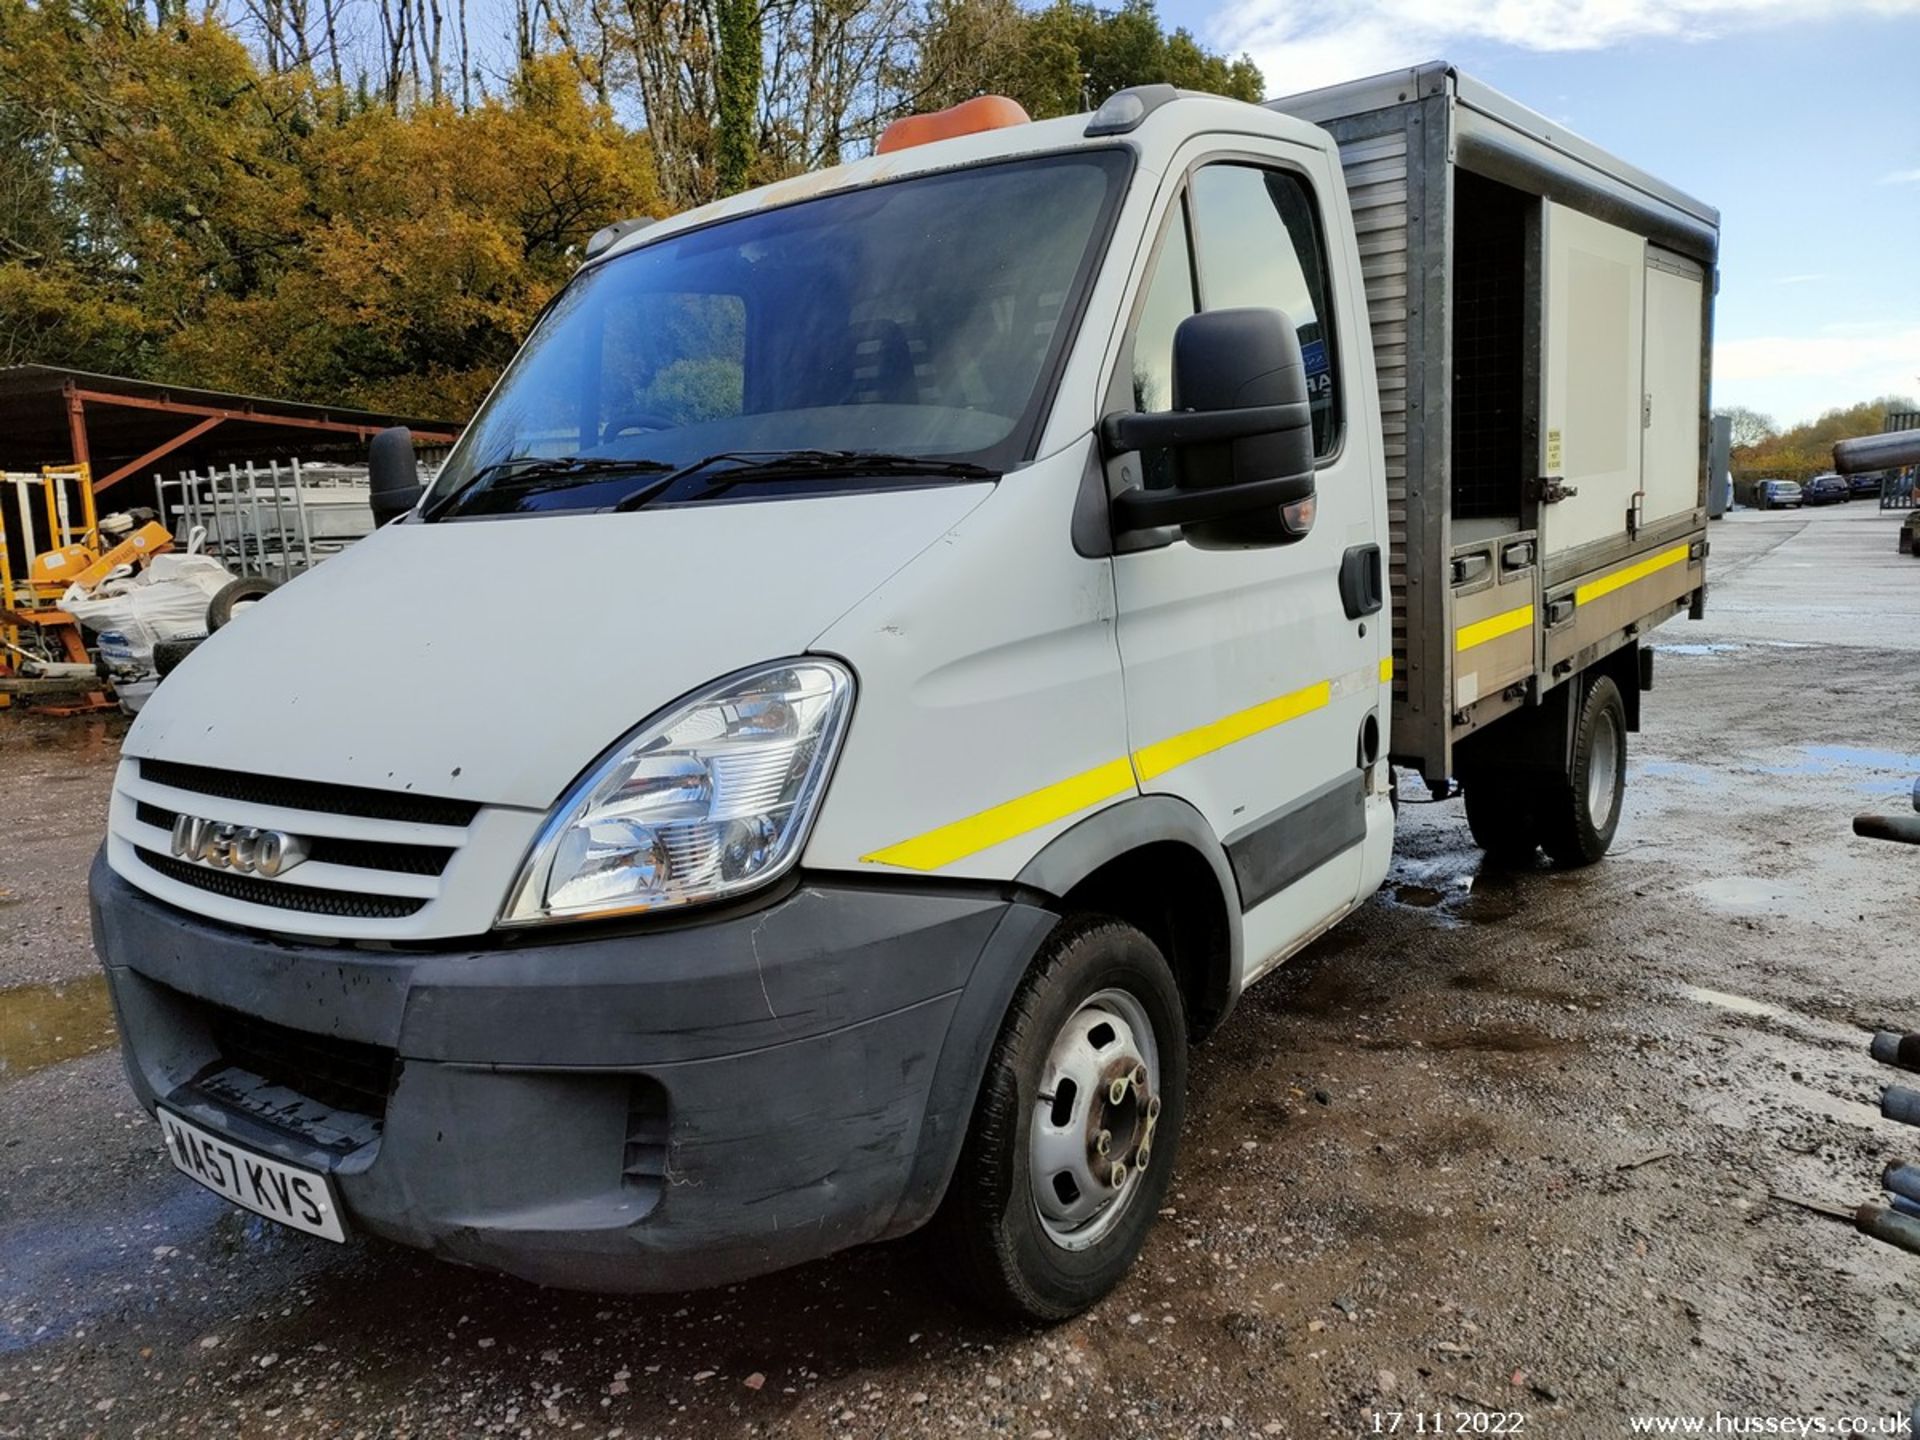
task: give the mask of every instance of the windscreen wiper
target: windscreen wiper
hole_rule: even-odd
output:
[[[584,484],[610,475],[632,473],[649,473],[674,469],[671,464],[661,460],[609,457],[572,456],[543,458],[519,457],[483,466],[429,510],[424,518],[434,520],[447,514],[483,484],[493,488],[518,488],[524,485],[576,479]]]
[[[1000,479],[1000,472],[971,463],[905,454],[838,449],[805,449],[785,451],[726,451],[704,456],[652,481],[609,507],[616,513],[640,509],[688,479],[722,463],[732,467],[707,481],[698,492],[703,496],[725,492],[736,484],[854,474],[882,477],[914,477],[984,480]]]

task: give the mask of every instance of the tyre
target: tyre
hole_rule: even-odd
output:
[[[1536,796],[1524,779],[1504,770],[1486,770],[1473,775],[1464,785],[1465,808],[1470,831],[1476,843],[1493,859],[1506,865],[1530,864],[1539,848]]]
[[[1570,774],[1552,779],[1540,788],[1540,840],[1549,857],[1564,869],[1590,865],[1605,855],[1617,829],[1625,785],[1626,757],[1626,711],[1621,694],[1613,679],[1602,675],[1586,690],[1576,718]]]
[[[1158,948],[1140,931],[1111,917],[1077,916],[1063,919],[1045,942],[1013,998],[993,1050],[960,1161],[937,1221],[939,1259],[974,1300],[1004,1317],[1053,1323],[1083,1311],[1109,1292],[1133,1264],[1166,1193],[1183,1123],[1187,1061],[1185,1014],[1174,978]]]
[[[230,582],[212,596],[208,606],[207,622],[210,633],[218,630],[231,621],[241,610],[258,601],[277,587],[275,582],[257,577],[241,577]]]
[[[188,655],[204,641],[205,637],[188,637],[190,638],[166,639],[156,641],[153,652],[153,663],[155,671],[162,677],[171,674]]]

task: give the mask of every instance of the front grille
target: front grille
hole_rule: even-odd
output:
[[[378,820],[462,827],[472,822],[480,807],[474,802],[363,787],[250,774],[164,760],[143,759],[138,762],[140,778],[154,784],[235,801]]]
[[[193,864],[135,846],[133,851],[145,865],[174,881],[233,900],[265,907],[338,917],[369,919],[398,919],[417,913],[427,902],[424,898],[360,894],[297,884],[286,881],[268,881]]]
[[[454,853],[452,847],[443,847],[371,841],[327,836],[301,836],[307,846],[308,859],[318,862],[350,867],[420,875],[440,875]],[[171,832],[178,813],[144,801],[137,801],[135,817],[143,823]]]
[[[385,1047],[294,1029],[222,1007],[206,1006],[210,1035],[220,1056],[220,1065],[244,1071],[327,1107],[377,1119],[384,1117],[396,1067],[396,1052]]]

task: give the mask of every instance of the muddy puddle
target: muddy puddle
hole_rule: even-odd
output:
[[[1396,860],[1383,894],[1395,906],[1431,912],[1436,922],[1446,928],[1483,924],[1495,924],[1510,919],[1522,908],[1527,872],[1506,870],[1487,862],[1478,850],[1426,859]]]
[[[103,974],[61,984],[23,985],[0,991],[0,1087],[52,1065],[101,1051],[114,1043],[116,1035]]]

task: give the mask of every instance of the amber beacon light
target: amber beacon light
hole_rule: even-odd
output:
[[[1003,96],[989,95],[975,98],[936,112],[905,117],[888,125],[877,146],[877,153],[889,153],[940,140],[1030,123],[1030,116],[1018,102]]]

